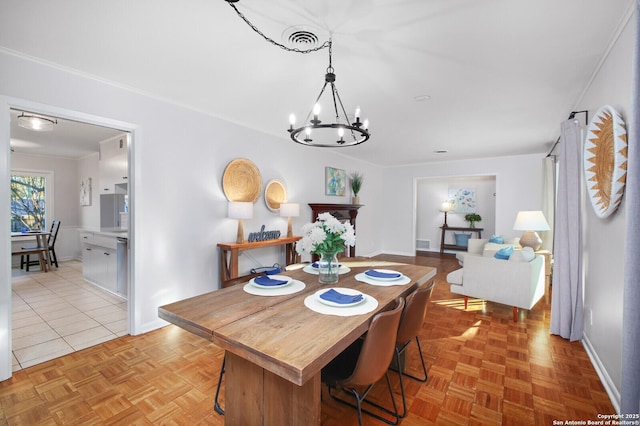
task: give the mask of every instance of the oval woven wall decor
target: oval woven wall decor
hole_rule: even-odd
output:
[[[285,187],[283,183],[277,179],[273,179],[266,184],[264,194],[265,202],[269,210],[273,212],[279,212],[280,208],[280,204],[287,201],[287,192]]]
[[[624,122],[618,112],[610,106],[606,105],[598,110],[588,128],[584,149],[583,163],[588,193],[596,215],[600,218],[606,218],[616,210],[622,198],[626,181],[627,163],[627,136]]]
[[[256,165],[248,159],[238,158],[231,161],[226,167],[223,176],[222,183],[224,194],[229,201],[255,202],[259,198],[262,188],[262,177]]]

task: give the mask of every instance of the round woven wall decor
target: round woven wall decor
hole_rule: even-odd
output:
[[[598,110],[588,128],[584,149],[584,170],[588,193],[596,215],[600,218],[606,218],[616,210],[622,198],[626,181],[627,163],[627,136],[624,122],[618,112],[610,106],[606,105]]]
[[[265,195],[264,193],[265,202],[269,210],[273,212],[279,212],[280,208],[280,204],[287,201],[287,194],[286,189],[284,185],[281,181],[274,179],[269,181],[265,187]]]
[[[260,172],[254,163],[247,159],[242,158],[238,158],[231,161],[226,167],[223,176],[222,183],[224,194],[229,201],[255,202],[260,195],[262,188],[262,180]]]

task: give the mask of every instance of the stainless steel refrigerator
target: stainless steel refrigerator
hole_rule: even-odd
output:
[[[120,221],[120,212],[125,212],[126,200],[127,194],[102,194],[100,197],[100,220],[101,224],[100,226],[102,230],[114,230],[122,228]]]

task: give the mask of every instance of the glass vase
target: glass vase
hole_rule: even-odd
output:
[[[330,253],[321,253],[318,261],[319,281],[320,284],[334,284],[338,282],[339,278],[339,264],[337,256],[337,253],[332,252]]]

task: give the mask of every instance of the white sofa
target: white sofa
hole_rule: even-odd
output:
[[[464,259],[467,255],[476,255],[480,256],[485,255],[494,254],[501,248],[509,246],[513,246],[517,250],[522,248],[519,243],[519,237],[503,237],[504,244],[490,243],[488,239],[480,239],[470,238],[468,241],[467,252],[459,252],[455,255],[462,267]]]
[[[482,249],[478,255],[478,246],[472,246],[470,238],[470,250],[463,258],[463,268],[459,269],[448,274],[447,280],[450,284],[450,291],[465,296],[465,311],[467,307],[468,297],[478,298],[511,306],[513,307],[514,321],[517,321],[518,308],[525,309],[530,309],[544,296],[545,286],[545,280],[544,257],[540,255],[530,254],[533,259],[529,261],[523,261],[523,250],[516,250],[509,260],[497,259],[493,257],[493,246],[485,247],[486,243],[482,245]]]

